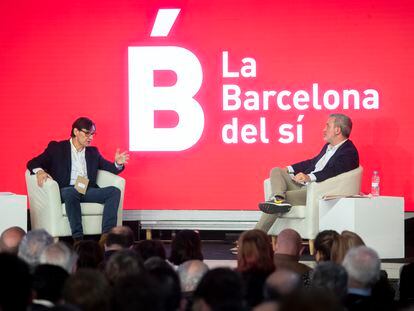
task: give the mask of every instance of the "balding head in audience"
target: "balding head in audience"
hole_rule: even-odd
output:
[[[132,247],[134,242],[134,236],[133,232],[130,227],[124,226],[118,226],[113,228],[112,228],[108,234],[105,243],[105,251],[116,250],[126,249]]]
[[[181,288],[182,292],[187,293],[193,292],[196,288],[202,278],[208,270],[208,266],[200,260],[190,260],[185,262],[178,266],[177,272],[179,276],[181,284]]]
[[[292,229],[285,229],[280,232],[277,238],[277,240],[275,252],[277,254],[285,254],[295,256],[300,256],[302,252],[303,248],[302,247],[302,241],[301,237],[298,232]]]
[[[9,253],[15,255],[17,255],[19,245],[26,233],[22,228],[15,226],[7,229],[1,234],[0,241],[0,252],[4,252]]]

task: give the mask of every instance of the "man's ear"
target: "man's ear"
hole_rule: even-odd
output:
[[[302,256],[303,252],[305,248],[306,247],[302,245],[299,252],[299,256]]]

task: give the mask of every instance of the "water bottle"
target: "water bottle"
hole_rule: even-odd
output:
[[[372,196],[379,196],[380,194],[380,178],[378,172],[379,171],[374,171],[372,176],[371,191]]]

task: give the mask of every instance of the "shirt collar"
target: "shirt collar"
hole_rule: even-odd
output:
[[[73,138],[70,138],[70,142],[72,151],[76,152],[77,153],[84,153],[86,148],[81,149],[83,150],[78,151],[74,145],[73,142]]]
[[[341,145],[345,143],[348,139],[346,139],[342,141],[334,146],[333,147],[330,143],[327,148],[328,151],[337,150]]]

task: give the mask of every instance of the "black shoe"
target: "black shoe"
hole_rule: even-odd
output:
[[[272,200],[261,203],[259,203],[259,209],[263,212],[267,214],[274,214],[285,213],[289,212],[292,206],[287,202],[283,199],[272,199]]]

